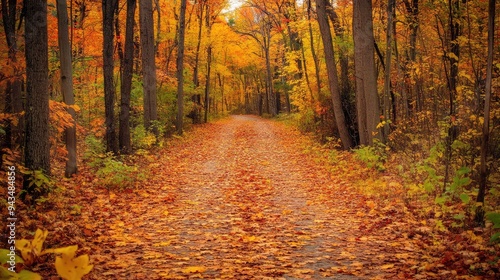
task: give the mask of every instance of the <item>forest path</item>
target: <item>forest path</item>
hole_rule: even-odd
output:
[[[110,194],[108,208],[92,214],[98,226],[92,247],[92,261],[95,266],[90,275],[91,279],[331,279],[381,279],[398,278],[395,264],[402,254],[407,254],[411,250],[388,240],[383,236],[365,236],[361,229],[373,227],[367,217],[358,213],[366,210],[362,197],[351,191],[334,184],[330,175],[322,165],[314,161],[314,157],[303,152],[307,145],[307,139],[280,123],[251,116],[235,116],[197,128],[186,140],[182,140],[151,159],[151,176],[140,189]]]

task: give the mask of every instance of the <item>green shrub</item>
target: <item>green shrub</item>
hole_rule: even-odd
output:
[[[108,188],[114,187],[127,188],[133,186],[134,181],[143,179],[144,175],[138,171],[138,167],[127,165],[117,159],[111,152],[105,154],[105,149],[102,141],[94,136],[87,136],[86,141],[88,149],[84,154],[85,159],[87,159],[90,166],[94,168],[101,184]]]
[[[42,203],[46,201],[46,197],[43,197],[55,189],[54,185],[52,180],[40,170],[33,170],[35,171],[28,170],[24,170],[20,172],[24,175],[24,180],[27,180],[28,184],[20,191],[19,195],[21,199],[25,201],[29,201],[38,203]]]
[[[141,124],[132,129],[132,142],[134,146],[140,149],[144,149],[149,148],[154,145],[157,141],[156,137],[153,133],[149,131]]]
[[[373,168],[379,171],[384,171],[385,167],[384,165],[387,159],[386,146],[382,143],[378,141],[374,141],[373,146],[362,146],[354,150],[357,158],[365,163],[369,168]]]

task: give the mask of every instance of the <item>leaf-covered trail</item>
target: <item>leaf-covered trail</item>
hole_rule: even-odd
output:
[[[398,278],[396,267],[402,266],[412,249],[397,242],[389,242],[385,236],[365,236],[359,232],[370,222],[358,214],[364,203],[358,194],[334,184],[330,174],[310,156],[303,153],[305,139],[278,123],[249,116],[234,116],[229,119],[206,125],[196,130],[189,138],[155,156],[151,164],[151,175],[141,189],[127,192],[113,193],[108,197],[98,197],[91,212],[82,215],[97,222],[92,256],[95,266],[90,279],[225,279],[321,279]],[[103,205],[100,211],[98,205]]]

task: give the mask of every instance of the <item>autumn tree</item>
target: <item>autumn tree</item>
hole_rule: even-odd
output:
[[[119,141],[120,151],[125,154],[129,153],[131,149],[130,128],[130,105],[133,73],[134,47],[134,29],[135,19],[134,21],[136,6],[136,0],[127,0],[126,24],[125,39],[124,55],[122,63],[121,88],[121,92],[119,134]]]
[[[330,31],[330,27],[326,13],[326,0],[316,0],[316,8],[320,30],[324,48],[328,78],[329,89],[330,91],[333,104],[335,119],[344,150],[352,147],[353,143],[347,127],[343,110],[338,80],[337,69],[335,65],[335,57],[333,47],[332,39]]]
[[[210,83],[212,58],[212,46],[210,42],[206,49],[207,55],[207,60],[206,73],[205,84],[204,113],[204,122],[206,123],[208,122],[209,102]],[[210,5],[206,5],[206,16],[205,23],[208,30],[208,37],[210,40],[211,29],[212,23],[211,19],[210,10],[211,9]]]
[[[384,107],[384,119],[386,122],[384,126],[384,139],[387,139],[389,132],[389,121],[391,118],[391,92],[391,77],[392,55],[392,48],[393,22],[393,16],[395,12],[395,0],[389,0],[387,7],[387,20],[386,41],[387,43],[385,56],[384,77],[384,97],[383,101]]]
[[[476,200],[479,205],[476,210],[475,219],[477,224],[482,225],[484,218],[484,206],[488,174],[487,159],[490,134],[490,114],[491,108],[492,86],[493,61],[494,53],[495,22],[495,0],[489,0],[488,19],[488,54],[485,87],[484,115],[484,119],[482,133],[480,164],[480,168],[479,172],[480,174],[478,195]]]
[[[178,32],[178,42],[177,65],[177,107],[176,126],[178,135],[183,133],[184,104],[184,88],[183,90],[184,82],[183,70],[184,56],[185,27],[186,0],[181,0],[179,21],[178,24],[179,25]]]
[[[49,131],[49,93],[48,43],[47,20],[47,1],[42,0],[24,1],[25,17],[25,45],[26,67],[26,134],[25,161],[25,166],[31,170],[42,170],[45,174],[50,174],[50,154]]]
[[[112,152],[116,154],[118,152],[118,148],[115,127],[114,104],[116,92],[114,81],[113,79],[114,75],[114,61],[113,57],[114,49],[114,19],[115,9],[117,9],[118,0],[102,0],[103,26],[103,65],[104,83],[105,105],[106,148],[108,152]]]
[[[246,7],[241,10],[240,20],[234,30],[238,33],[244,36],[248,36],[255,40],[261,48],[264,55],[266,71],[265,80],[265,90],[266,94],[265,100],[267,105],[266,112],[274,116],[278,113],[277,106],[278,108],[277,102],[279,102],[276,97],[274,90],[272,69],[271,64],[271,53],[270,49],[271,45],[273,21],[266,12],[264,8],[258,6],[256,7]]]
[[[152,0],[144,0],[139,2],[140,33],[142,61],[143,87],[144,117],[144,124],[145,128],[150,129],[154,121],[157,121],[157,95],[156,91],[157,81],[156,73],[155,54],[154,29],[153,24],[153,15]],[[157,128],[153,127],[153,131],[157,134]]]
[[[23,111],[22,96],[22,79],[17,66],[18,60],[17,53],[19,52],[18,45],[16,24],[17,4],[17,0],[2,0],[2,19],[8,50],[8,63],[13,71],[11,71],[11,77],[8,77],[7,83],[5,89],[5,111],[7,114],[11,114],[13,119],[9,120],[5,130],[5,142],[4,146],[7,148],[14,148],[14,145],[22,146],[23,140],[23,134],[24,118],[21,113]]]
[[[373,140],[380,137],[380,133],[377,133],[377,127],[380,120],[379,109],[379,103],[377,89],[377,79],[375,70],[374,51],[373,23],[372,14],[372,4],[371,0],[353,0],[353,25],[354,47],[355,78],[356,82],[356,102],[359,136],[361,145],[369,145],[373,144]]]
[[[211,1],[205,5],[206,12],[205,15],[205,25],[207,30],[207,34],[208,44],[206,48],[207,62],[206,68],[205,85],[205,96],[204,105],[205,109],[204,116],[204,123],[208,122],[208,115],[210,107],[210,97],[209,97],[211,82],[212,56],[213,45],[212,44],[212,37],[211,35],[212,31],[212,27],[222,8],[221,2],[217,3],[217,1]]]
[[[68,106],[67,110],[72,118],[73,126],[66,128],[65,133],[65,138],[66,148],[68,152],[68,159],[66,163],[65,176],[69,177],[77,172],[76,151],[77,140],[76,135],[76,113],[73,107],[75,104],[75,100],[73,92],[73,84],[72,55],[69,37],[68,22],[67,5],[66,0],[57,0],[58,35],[58,38],[60,51],[59,55],[61,68],[61,89],[64,103]]]

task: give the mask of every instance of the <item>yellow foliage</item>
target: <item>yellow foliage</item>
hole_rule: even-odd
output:
[[[20,251],[25,263],[31,264],[39,256],[46,254],[53,253],[61,256],[56,257],[55,265],[57,273],[64,279],[71,280],[78,280],[91,271],[94,265],[89,265],[89,256],[85,254],[75,258],[76,252],[78,250],[78,246],[76,245],[52,249],[42,250],[44,242],[48,234],[47,230],[43,231],[38,228],[32,241],[24,239],[22,239],[16,242],[16,248]],[[27,271],[25,277],[21,277],[21,272],[15,279],[21,279],[34,280],[41,279],[38,274]]]
[[[62,253],[60,257],[56,257],[55,265],[57,273],[64,279],[71,280],[76,280],[80,279],[91,271],[94,265],[89,265],[89,255],[82,255],[78,257],[74,258],[75,252],[77,247],[78,246],[68,246],[70,247],[60,248],[61,249],[67,249],[67,253]]]
[[[23,260],[28,263],[32,263],[36,257],[42,255],[42,250],[43,244],[48,234],[47,230],[43,231],[38,228],[35,233],[34,239],[31,241],[24,239],[22,239],[16,242],[16,247],[21,253]]]
[[[182,270],[183,273],[201,273],[206,271],[206,268],[202,266],[192,266],[188,267]]]

